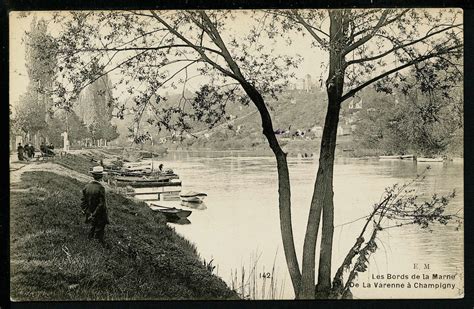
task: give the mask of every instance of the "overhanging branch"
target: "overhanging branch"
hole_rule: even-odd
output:
[[[293,11],[292,13],[293,15],[297,20],[313,37],[321,46],[322,48],[327,47],[327,42],[324,41],[313,29],[296,11]]]
[[[342,96],[340,100],[341,103],[351,97],[355,95],[357,92],[371,84],[385,77],[401,70],[410,66],[432,58],[440,57],[440,56],[448,54],[457,50],[463,47],[463,43],[446,49],[442,52],[437,53],[423,56],[415,59],[406,63],[405,64],[392,69],[363,83],[360,85],[352,89]]]
[[[196,48],[207,51],[215,53],[222,56],[222,53],[217,50],[210,48],[202,46],[198,46],[191,43],[189,44],[176,44],[159,46],[151,47],[129,47],[117,48],[113,47],[95,48],[82,49],[78,49],[78,52],[84,52],[107,51],[113,51],[117,52],[130,51],[140,51],[142,50],[149,51],[166,49],[177,48],[191,48],[196,49]]]
[[[187,47],[190,47],[197,51],[203,59],[214,67],[222,73],[237,80],[239,80],[239,79],[236,75],[229,71],[224,68],[208,57],[205,53],[203,48],[194,44],[191,42],[175,29],[160,17],[152,10],[151,13],[156,20],[162,24],[174,35],[180,39],[187,44]],[[221,56],[224,56],[220,53],[217,53]]]
[[[416,44],[425,40],[428,39],[428,38],[446,31],[459,26],[463,24],[458,24],[433,32],[430,33],[431,30],[427,32],[425,36],[407,43],[406,44],[398,45],[388,50],[387,51],[375,56],[357,59],[350,61],[347,62],[347,66],[364,62],[376,60],[384,57],[397,50]]]

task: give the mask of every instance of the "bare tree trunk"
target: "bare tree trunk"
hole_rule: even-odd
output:
[[[334,159],[336,143],[337,130],[339,119],[340,103],[328,93],[328,109],[323,136],[324,143],[322,143],[318,172],[315,188],[314,196],[319,197],[318,202],[323,204],[317,208],[322,208],[322,232],[321,245],[318,274],[317,295],[319,297],[326,298],[331,288],[331,265],[332,257],[333,235],[334,228],[333,177]]]
[[[340,48],[343,44],[344,32],[342,28],[342,11],[330,11],[331,24],[330,29],[330,58],[328,79],[326,83],[328,98],[328,104],[321,144],[319,164],[308,219],[303,250],[302,275],[302,286],[300,297],[304,299],[325,298],[329,295],[329,291],[331,287],[331,262],[334,224],[333,179],[334,158],[340,107],[340,98],[342,94],[343,87],[345,63]],[[315,274],[316,246],[321,218],[321,213],[323,218],[320,257],[319,262],[317,294],[315,290]]]
[[[260,94],[254,87],[248,84],[242,84],[243,88],[255,104],[261,115],[263,132],[275,156],[277,163],[278,182],[279,202],[280,226],[284,251],[287,264],[296,298],[299,298],[299,293],[301,285],[301,275],[295,250],[291,216],[291,193],[288,167],[286,155],[281,148],[275,136],[270,115]]]
[[[313,193],[303,249],[302,284],[301,298],[310,299],[315,298],[315,269],[316,245],[319,227],[321,219],[321,212],[323,219],[321,249],[319,262],[318,283],[318,291],[330,289],[330,283],[333,225],[334,210],[333,199],[333,171],[337,129],[339,117],[340,104],[336,104],[330,99],[328,103],[328,107],[322,139],[318,171]]]

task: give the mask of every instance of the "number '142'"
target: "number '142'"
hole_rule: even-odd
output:
[[[268,272],[262,272],[264,273],[259,273],[259,278],[271,278],[271,274]]]

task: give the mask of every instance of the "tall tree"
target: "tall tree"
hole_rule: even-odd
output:
[[[25,133],[30,133],[34,134],[38,132],[42,131],[47,128],[47,124],[45,116],[47,112],[46,107],[43,102],[39,100],[38,96],[38,92],[33,87],[29,86],[24,94],[20,96],[18,104],[15,108],[15,112],[14,116],[17,127],[21,129]]]
[[[56,46],[52,36],[48,33],[46,21],[42,19],[38,21],[34,18],[31,23],[30,31],[26,32],[25,36],[23,39],[26,49],[25,62],[29,79],[29,83],[24,94],[20,97],[19,104],[16,110],[15,117],[18,121],[18,124],[25,133],[35,134],[47,128],[50,110],[52,106],[51,90],[55,71],[56,58],[54,52]]]
[[[334,157],[341,104],[365,88],[372,85],[381,91],[391,94],[393,87],[400,87],[404,91],[411,87],[402,73],[403,69],[412,68],[416,70],[416,78],[421,81],[421,91],[428,92],[437,89],[443,90],[443,94],[449,96],[450,84],[461,77],[458,67],[463,52],[461,15],[459,10],[385,9],[368,10],[291,11],[273,12],[277,19],[283,17],[283,28],[288,29],[295,29],[310,35],[314,40],[312,45],[327,52],[329,60],[326,84],[328,103],[321,145],[319,164],[308,220],[303,250],[301,298],[314,298],[316,245],[320,223],[322,217],[322,229],[317,286],[316,290],[319,297],[328,297],[331,287],[332,248],[334,227],[333,176]],[[438,78],[436,71],[443,71],[447,73],[443,78]]]
[[[63,145],[63,138],[61,134],[64,132],[68,132],[68,139],[72,142],[76,142],[88,137],[89,137],[89,133],[85,125],[79,118],[74,111],[57,110],[54,114],[50,121],[48,128],[48,134],[51,142],[55,145]]]
[[[285,255],[296,298],[315,298],[315,273],[316,243],[322,215],[322,237],[318,276],[318,297],[328,297],[331,287],[331,264],[334,211],[333,198],[333,171],[337,129],[341,104],[365,87],[374,84],[385,90],[384,78],[395,76],[403,69],[423,63],[418,69],[426,75],[427,69],[443,65],[443,56],[462,54],[462,50],[456,18],[448,25],[445,19],[456,14],[442,11],[438,17],[420,10],[332,10],[330,11],[286,11],[270,12],[275,25],[283,20],[283,26],[268,27],[271,31],[296,29],[308,31],[315,40],[315,46],[326,50],[329,56],[328,77],[326,83],[328,105],[322,139],[320,161],[308,221],[303,252],[303,264],[300,270],[295,250],[291,218],[291,191],[286,154],[276,138],[266,98],[277,97],[285,85],[291,68],[297,66],[298,59],[278,55],[273,51],[267,51],[258,39],[262,32],[261,28],[250,29],[248,35],[233,31],[231,24],[236,15],[230,11],[190,11],[168,12],[149,11],[113,12],[75,12],[63,22],[64,30],[58,39],[58,53],[68,55],[58,64],[60,73],[56,87],[59,100],[72,103],[82,89],[106,74],[114,71],[122,77],[113,87],[125,87],[134,97],[136,105],[133,110],[137,123],[151,111],[149,122],[168,130],[189,130],[189,121],[198,120],[213,126],[225,115],[225,104],[229,101],[239,101],[245,104],[253,103],[260,115],[263,133],[275,156],[278,175],[280,226]],[[183,95],[177,106],[170,107],[162,104],[167,99],[159,92],[168,86],[175,87],[183,86]],[[202,85],[193,98],[185,96],[185,88],[196,75],[201,76]],[[417,36],[419,31],[412,25],[419,25],[423,21],[429,21],[430,29],[423,35]],[[385,70],[388,54],[390,59],[396,58],[395,67]],[[265,16],[257,11],[257,18],[264,22]],[[123,106],[117,106],[118,115],[124,112]],[[391,27],[399,28],[396,32],[391,32]],[[347,69],[359,66],[359,71]],[[416,43],[426,47],[420,49]],[[367,47],[370,40],[374,45]],[[352,60],[346,59],[353,54]]]
[[[260,113],[263,132],[277,161],[280,221],[284,250],[295,292],[299,291],[301,276],[295,251],[291,219],[290,182],[286,155],[275,136],[272,120],[264,96],[275,97],[286,86],[290,68],[298,64],[299,58],[276,56],[270,51],[265,52],[263,44],[256,41],[256,33],[251,32],[247,39],[229,27],[229,22],[236,17],[232,11],[220,11],[134,12],[74,12],[69,20],[63,24],[65,28],[58,40],[58,53],[71,56],[60,62],[57,88],[58,100],[72,103],[84,87],[94,82],[105,74],[115,71],[122,76],[113,87],[126,87],[129,93],[134,95],[135,107],[131,110],[138,125],[150,109],[153,116],[148,121],[159,128],[179,133],[189,129],[191,121],[202,121],[213,127],[225,116],[225,106],[227,102],[238,101],[246,105],[251,101]],[[178,84],[182,89],[182,96],[176,107],[163,105],[168,99],[159,92],[166,87],[176,88]],[[186,86],[196,74],[203,76],[203,83],[193,98],[186,97]],[[116,106],[119,116],[125,112],[124,106]],[[117,104],[119,98],[113,98]],[[139,125],[134,131],[139,131]]]
[[[109,75],[104,75],[86,87],[79,96],[74,109],[89,129],[91,136],[94,140],[98,140],[103,139],[109,141],[113,140],[118,137],[116,126],[112,125],[111,122],[113,115],[113,111],[114,107],[112,103],[112,84],[108,76]]]

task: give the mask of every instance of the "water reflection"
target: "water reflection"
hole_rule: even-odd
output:
[[[181,225],[186,225],[191,224],[191,221],[189,219],[185,218],[181,218],[177,219],[168,219],[168,222],[171,223]]]
[[[285,280],[286,286],[282,298],[294,298],[283,254],[279,224],[276,163],[274,157],[254,156],[250,153],[240,152],[229,153],[221,152],[174,152],[159,161],[179,174],[182,181],[183,190],[207,192],[205,211],[193,211],[191,224],[175,226],[176,231],[195,243],[201,256],[207,259],[213,258],[219,269],[219,275],[230,284],[230,271],[241,268],[257,250],[261,255],[257,272],[271,269],[274,262],[279,273],[279,280]],[[333,273],[341,263],[365,222],[361,220],[346,224],[368,214],[375,202],[379,201],[384,189],[394,184],[408,182],[426,169],[427,164],[418,164],[414,161],[386,161],[337,158],[334,179],[335,224],[333,258]],[[377,240],[379,250],[371,256],[368,271],[359,276],[360,283],[374,274],[390,272],[403,273],[411,271],[414,263],[429,263],[434,271],[443,273],[463,270],[463,237],[462,228],[456,231],[457,225],[454,221],[446,226],[438,225],[431,231],[414,226],[390,229],[380,233]],[[288,160],[292,190],[292,219],[297,255],[301,256],[307,219],[319,159],[305,160],[289,157]],[[431,163],[424,182],[416,185],[418,195],[428,198],[434,193],[445,194],[456,188],[457,196],[448,206],[447,213],[457,213],[462,217],[463,199],[463,162],[450,162],[443,164]],[[354,296],[359,298],[409,297],[405,290],[380,290],[376,292],[366,289],[354,289]],[[432,290],[418,290],[415,297],[433,297]],[[435,296],[444,297],[448,291],[440,290]]]
[[[200,203],[194,202],[181,201],[180,205],[183,206],[190,208],[199,210],[203,210],[207,209],[207,207],[205,203],[203,202]]]

